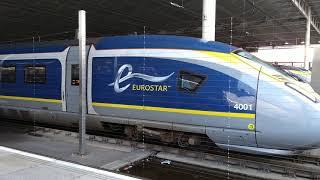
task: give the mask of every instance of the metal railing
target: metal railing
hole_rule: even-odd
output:
[[[278,62],[274,61],[276,62],[272,62],[272,64],[281,65],[292,66],[302,68],[304,67],[304,63],[303,61],[301,62],[288,62],[290,61],[286,62]],[[312,62],[309,62],[310,71],[312,68]]]

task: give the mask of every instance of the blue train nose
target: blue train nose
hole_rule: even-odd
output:
[[[308,145],[312,148],[320,148],[320,104],[318,101],[317,106],[313,107],[310,107],[310,109],[306,111],[305,115],[308,119],[306,121],[307,125],[305,130],[309,136],[307,138],[309,139],[305,141],[309,143]]]
[[[292,87],[279,83],[279,85],[270,88],[270,83],[260,81],[258,94],[256,120],[256,127],[257,135],[256,133],[258,147],[267,148],[293,150],[303,150],[320,147],[320,104],[317,100],[317,94],[314,94],[313,90],[307,89],[307,92],[303,92],[299,87]]]

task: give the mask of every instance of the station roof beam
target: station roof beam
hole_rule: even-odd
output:
[[[306,1],[307,0],[291,0],[292,2],[300,11],[305,17],[306,18],[308,19],[309,18],[308,14],[309,12],[307,11],[311,11],[311,7],[309,5]],[[312,11],[311,14],[311,20],[310,18],[311,24],[318,33],[320,34],[320,23],[319,18],[318,18],[314,16],[312,16]]]

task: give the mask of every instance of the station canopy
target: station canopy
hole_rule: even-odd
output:
[[[76,30],[78,25],[78,10],[83,9],[87,11],[87,33],[88,37],[94,37],[129,34],[164,34],[183,35],[195,37],[201,37],[202,25],[202,0],[89,0],[22,0],[18,1],[10,0],[0,0],[0,20],[1,24],[0,33],[0,43],[27,41],[32,39],[40,40],[75,39]],[[280,46],[286,44],[303,44],[305,40],[306,24],[306,18],[296,6],[293,0],[217,0],[217,9],[216,40],[222,42],[229,43],[246,48],[256,48],[260,46]],[[320,0],[300,0],[306,3],[311,7],[313,18],[318,19],[320,12]],[[311,43],[316,44],[320,43],[320,36],[314,27],[311,27]]]

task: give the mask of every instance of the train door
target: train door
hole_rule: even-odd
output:
[[[71,47],[68,54],[67,58],[66,75],[66,96],[67,112],[70,112],[75,113],[79,112],[79,99],[80,92],[79,85],[80,81],[79,76],[79,48],[77,47]],[[87,46],[87,54],[88,52],[89,46]]]
[[[217,145],[223,148],[234,146],[245,146],[256,147],[256,132],[255,128],[256,124],[255,116],[256,112],[256,101],[257,87],[259,72],[257,71],[249,71],[249,68],[248,73],[242,72],[238,72],[234,71],[235,76],[225,76],[224,81],[222,81],[210,76],[207,78],[211,78],[211,83],[216,84],[214,89],[215,94],[222,94],[222,96],[215,99],[222,99],[219,101],[217,101],[221,106],[225,108],[224,112],[217,117],[211,117],[207,122],[206,132],[209,137],[214,140]],[[222,80],[223,75],[218,75]]]

